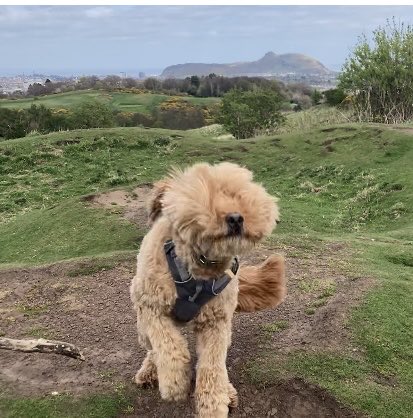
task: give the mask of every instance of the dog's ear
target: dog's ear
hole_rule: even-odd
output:
[[[169,185],[169,181],[165,179],[159,181],[155,183],[150,197],[148,201],[147,209],[148,213],[148,221],[151,226],[155,221],[157,219],[161,216],[162,212],[162,199],[166,190],[168,189]]]

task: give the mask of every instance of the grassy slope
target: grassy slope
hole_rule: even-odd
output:
[[[133,408],[128,401],[127,395],[118,388],[112,395],[96,395],[75,399],[67,395],[51,396],[40,399],[32,399],[28,398],[20,399],[9,399],[0,396],[0,412],[4,411],[5,415],[1,416],[8,418],[101,418],[114,418],[118,416],[120,412],[129,413],[133,412]]]
[[[0,107],[14,108],[19,109],[28,108],[33,104],[42,104],[51,108],[69,108],[77,105],[87,100],[94,99],[104,102],[116,109],[123,111],[149,113],[155,107],[163,101],[168,99],[170,96],[159,94],[144,93],[140,94],[116,92],[111,92],[90,90],[79,91],[43,96],[36,98],[29,98],[14,100],[10,100],[0,99]],[[219,99],[213,98],[207,98],[185,97],[184,99],[199,105],[216,103]]]
[[[0,143],[0,211],[3,221],[0,225],[0,262],[34,264],[79,256],[94,255],[135,248],[142,234],[130,225],[101,210],[87,208],[79,199],[80,195],[116,187],[131,186],[160,178],[171,164],[191,164],[196,161],[211,161],[231,160],[247,165],[271,192],[279,196],[283,221],[273,238],[275,242],[307,242],[311,239],[344,240],[353,248],[357,256],[349,267],[352,271],[375,276],[381,284],[353,314],[351,327],[362,356],[354,357],[299,353],[283,358],[272,352],[262,369],[259,363],[252,365],[254,379],[260,383],[271,383],[284,374],[295,374],[316,382],[327,388],[346,403],[377,417],[407,417],[412,406],[413,372],[412,298],[413,288],[411,271],[413,230],[412,226],[413,188],[413,138],[401,132],[357,125],[344,125],[335,129],[320,130],[242,141],[211,139],[197,131],[178,132],[132,128],[78,131],[21,139]],[[396,384],[378,384],[378,377]],[[268,370],[268,364],[274,364],[273,373]],[[185,137],[174,140],[175,133]]]

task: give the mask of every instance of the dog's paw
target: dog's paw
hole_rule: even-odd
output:
[[[172,387],[160,387],[161,398],[164,400],[169,401],[173,401],[177,402],[186,401],[189,395],[189,390],[183,389],[176,386]]]
[[[142,369],[138,371],[134,378],[134,382],[140,387],[145,388],[153,388],[157,386],[157,384],[158,380],[157,375],[155,367],[154,369],[146,369],[142,370]]]
[[[238,407],[239,402],[238,399],[238,395],[236,390],[231,383],[228,383],[228,394],[230,401],[229,405],[228,406],[230,409],[231,412],[231,409]]]
[[[212,405],[205,405],[205,407],[199,408],[198,411],[197,417],[200,418],[228,418],[229,410],[228,406],[223,404],[219,405],[214,405],[214,408],[212,408]]]

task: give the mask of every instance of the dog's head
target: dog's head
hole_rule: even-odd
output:
[[[278,220],[278,210],[275,199],[268,194],[262,186],[254,182],[252,172],[233,163],[222,163],[213,166],[205,163],[200,163],[183,170],[174,170],[169,177],[155,184],[154,190],[149,209],[151,222],[160,216],[164,216],[170,221],[174,235],[182,242],[191,247],[195,251],[213,259],[228,257],[242,253],[260,240],[265,236],[270,234]]]

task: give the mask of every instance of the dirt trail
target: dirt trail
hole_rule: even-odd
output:
[[[41,396],[55,391],[79,395],[113,390],[119,384],[131,386],[136,398],[133,416],[141,418],[188,417],[193,416],[193,402],[171,405],[161,400],[156,389],[139,390],[130,383],[146,353],[138,345],[134,314],[129,297],[129,286],[135,267],[135,257],[127,260],[83,262],[65,262],[41,268],[0,270],[0,334],[13,338],[49,338],[75,343],[87,358],[85,362],[50,354],[28,354],[4,351],[0,352],[0,390],[22,396]],[[358,303],[364,291],[372,284],[367,278],[346,277],[335,270],[333,266],[346,256],[347,250],[340,244],[320,244],[320,248],[311,250],[310,256],[301,249],[289,248],[286,255],[296,255],[287,259],[288,297],[279,308],[251,314],[235,314],[233,329],[233,341],[228,354],[228,367],[230,378],[239,393],[240,405],[230,416],[237,417],[289,417],[294,418],[355,417],[359,415],[343,406],[324,390],[298,379],[286,380],[265,389],[254,386],[244,371],[246,363],[257,358],[264,349],[283,354],[297,349],[355,351],[347,335],[346,320],[348,310]],[[115,209],[140,227],[146,228],[145,201],[151,185],[143,185],[132,192],[116,191],[84,198],[92,204]],[[260,247],[244,262],[257,263],[277,249]],[[187,330],[188,339],[193,343],[192,332]],[[283,324],[282,329],[275,329],[279,324]]]
[[[1,304],[0,313],[0,331],[9,337],[16,338],[45,337],[76,343],[83,351],[87,361],[82,362],[56,355],[44,354],[28,354],[3,351],[0,357],[0,385],[12,393],[23,395],[44,395],[53,391],[78,394],[110,390],[119,382],[129,384],[145,354],[138,346],[134,315],[129,298],[128,287],[134,271],[134,259],[115,263],[113,268],[109,265],[92,274],[80,275],[85,268],[99,269],[99,265],[93,267],[77,263],[62,263],[42,268],[0,271]],[[346,336],[345,319],[348,308],[356,302],[370,281],[364,279],[354,280],[335,273],[330,266],[346,250],[338,246],[320,248],[320,255],[307,259],[287,258],[289,294],[285,302],[277,309],[251,314],[237,314],[234,319],[233,343],[229,351],[228,364],[230,378],[240,393],[240,407],[233,413],[232,417],[348,417],[357,415],[343,407],[323,390],[298,379],[264,389],[259,389],[249,382],[243,371],[246,361],[253,359],[262,347],[263,335],[266,346],[284,353],[299,348],[336,348],[352,350],[351,343]],[[161,400],[156,390],[136,390],[135,417],[173,417],[192,416],[192,403],[172,407]],[[334,294],[311,315],[305,312],[313,301],[319,300],[319,291],[325,289],[325,282],[336,287]],[[268,333],[267,327],[279,320],[288,321],[288,327],[280,332]],[[252,255],[250,262],[256,262],[273,250],[262,248]],[[318,288],[307,291],[314,281]]]

